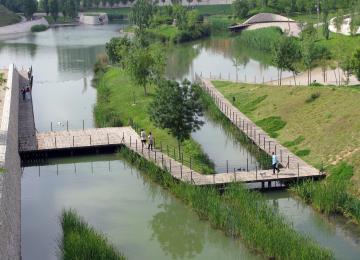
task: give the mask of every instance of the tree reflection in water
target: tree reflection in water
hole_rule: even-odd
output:
[[[174,259],[183,258],[193,258],[203,250],[206,236],[206,230],[204,225],[196,225],[193,221],[193,216],[187,211],[182,208],[177,206],[176,203],[169,203],[167,202],[159,206],[164,210],[154,215],[150,223],[153,232],[152,239],[157,239],[159,242],[163,251]]]

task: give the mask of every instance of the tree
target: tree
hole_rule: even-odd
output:
[[[156,126],[169,130],[169,133],[173,135],[177,139],[179,152],[181,151],[181,143],[185,140],[189,138],[191,133],[199,129],[203,125],[203,121],[201,121],[202,111],[202,107],[199,98],[199,96],[187,80],[183,81],[181,86],[176,81],[162,80],[158,87],[157,87],[153,101],[150,105],[149,110],[150,117]]]
[[[296,69],[295,64],[299,59],[301,55],[300,54],[300,49],[293,37],[289,37],[283,36],[279,42],[274,46],[273,53],[273,62],[275,66],[279,69],[280,69],[279,82],[280,86],[282,83],[282,74],[283,70],[289,70],[293,72],[294,79],[296,85],[295,75]]]
[[[36,11],[37,9],[37,1],[35,0],[23,0],[22,6],[22,10],[24,14],[27,19],[31,18]]]
[[[49,5],[49,10],[51,15],[55,22],[56,21],[57,21],[59,10],[58,1],[56,0],[50,0]]]
[[[350,84],[349,83],[350,77],[353,73],[353,68],[352,59],[349,57],[345,56],[340,62],[340,66],[343,71],[344,71],[346,80],[346,85]]]
[[[244,18],[248,15],[249,11],[249,4],[247,0],[235,0],[232,5],[233,9],[234,16],[240,18]]]
[[[356,76],[359,81],[360,81],[360,49],[357,49],[354,54],[352,60],[352,68],[353,72]]]
[[[115,37],[110,40],[110,42],[106,43],[106,52],[108,56],[111,63],[115,64],[119,64],[123,67],[125,67],[125,61],[126,57],[130,50],[131,46],[131,41],[126,36],[124,37]]]
[[[48,17],[49,11],[49,0],[43,0],[40,2],[40,6],[41,8],[46,14]]]
[[[324,10],[323,17],[323,34],[326,40],[328,40],[330,35],[329,25],[328,14],[328,10],[326,10],[328,9]]]
[[[314,38],[310,37],[306,37],[302,42],[302,52],[303,62],[308,72],[307,81],[309,86],[311,82],[311,69],[316,58],[316,54]]]
[[[342,10],[340,10],[340,13],[338,10],[337,15],[335,19],[335,27],[337,32],[340,32],[341,30],[341,26],[342,28],[344,18]]]
[[[147,85],[150,83],[157,83],[162,77],[164,73],[165,67],[165,58],[163,53],[162,48],[157,45],[152,45],[149,47],[140,46],[142,45],[138,43],[133,45],[128,54],[125,63],[126,63],[125,67],[129,73],[133,82],[137,85],[143,87],[145,96],[147,95]]]
[[[143,33],[145,29],[149,27],[154,11],[154,7],[151,1],[149,0],[137,0],[131,9],[130,14],[130,21],[138,27],[138,33],[141,34]]]

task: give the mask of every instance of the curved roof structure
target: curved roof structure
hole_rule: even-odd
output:
[[[253,16],[244,22],[243,24],[251,24],[258,23],[275,22],[295,22],[295,21],[286,17],[280,15],[269,13],[260,13]]]

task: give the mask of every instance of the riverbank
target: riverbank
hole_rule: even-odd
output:
[[[104,75],[100,75],[96,82],[97,92],[97,102],[94,111],[95,119],[98,126],[111,126],[134,125],[138,128],[143,128],[147,133],[152,132],[157,146],[162,145],[165,150],[168,146],[170,151],[174,151],[175,159],[179,156],[177,150],[177,140],[165,130],[155,127],[148,114],[148,107],[153,98],[154,88],[149,87],[147,96],[144,96],[143,89],[133,84],[126,72],[116,67],[108,68]],[[214,169],[211,162],[202,150],[200,145],[190,138],[182,143],[182,150],[185,158],[192,158],[192,167],[201,173],[213,173]],[[184,164],[189,165],[189,160]]]
[[[150,178],[171,192],[194,210],[202,220],[209,221],[213,227],[217,228],[224,231],[229,236],[243,240],[250,248],[264,256],[271,258],[288,259],[332,259],[333,255],[330,251],[319,246],[310,239],[304,237],[293,230],[288,223],[265,202],[263,197],[258,193],[251,192],[240,184],[235,184],[231,185],[221,195],[216,189],[212,188],[197,187],[186,183],[175,181],[168,173],[163,171],[152,163],[139,157],[134,153],[125,148],[120,150],[120,157],[125,159],[141,170],[146,172]]]
[[[354,88],[310,87],[281,87],[275,88],[271,86],[243,84],[239,84],[222,81],[214,81],[213,83],[230,101],[235,97],[235,105],[252,120],[256,122],[275,116],[284,123],[276,131],[278,140],[296,154],[309,163],[319,168],[338,164],[343,161],[354,167],[354,173],[350,175],[352,184],[351,192],[359,196],[360,177],[359,150],[358,151],[360,137],[359,130],[360,114],[358,110],[353,108],[357,107],[360,96],[360,91]],[[271,130],[271,122],[267,123]],[[264,130],[269,131],[265,125]]]
[[[30,32],[32,27],[38,25],[43,25],[47,27],[49,26],[49,24],[45,18],[41,18],[34,20],[21,22],[14,24],[6,26],[0,27],[0,36],[3,35],[7,35],[22,34]]]

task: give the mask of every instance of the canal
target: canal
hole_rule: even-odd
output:
[[[222,232],[212,229],[207,222],[200,221],[194,213],[171,195],[146,177],[146,173],[140,172],[111,155],[53,160],[48,166],[24,168],[22,180],[22,251],[23,259],[56,259],[59,253],[58,245],[61,234],[59,223],[59,217],[63,208],[75,208],[90,224],[107,235],[112,243],[130,259],[172,259],[254,259],[259,258],[244,247],[240,241],[225,236]],[[111,37],[116,36],[120,25],[107,25],[98,27],[86,26],[52,29],[45,32],[7,39],[0,42],[0,66],[4,67],[13,62],[20,67],[33,66],[35,75],[33,92],[35,119],[38,131],[49,131],[51,121],[55,129],[64,130],[66,121],[70,122],[70,128],[81,128],[83,119],[87,128],[94,125],[92,111],[96,98],[96,91],[90,83],[93,76],[92,67],[98,54],[104,51],[104,45]],[[173,47],[168,54],[167,76],[175,79],[192,78],[195,73],[252,82],[267,81],[276,78],[277,69],[269,65],[267,59],[255,52],[245,50],[232,39],[217,38]],[[281,212],[294,228],[327,247],[332,249],[338,259],[356,259],[360,253],[360,229],[339,217],[326,218],[294,198],[287,191],[265,193],[268,202]],[[242,169],[249,160],[251,168],[257,164],[256,158],[243,146],[237,142],[229,132],[209,117],[205,116],[205,124],[193,137],[216,164],[218,171],[223,171],[227,159]]]

